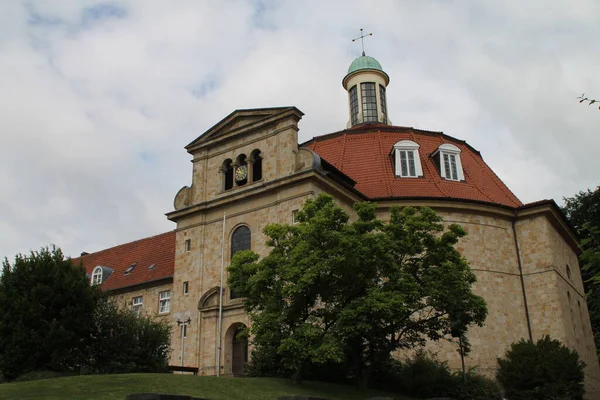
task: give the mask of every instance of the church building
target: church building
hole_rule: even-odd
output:
[[[469,233],[456,245],[478,278],[473,291],[486,300],[489,313],[484,327],[471,327],[468,334],[473,349],[466,359],[467,368],[477,366],[479,371],[491,375],[510,344],[523,338],[536,340],[547,334],[578,351],[586,366],[586,389],[590,398],[600,398],[600,373],[578,261],[578,238],[555,202],[547,199],[524,205],[489,167],[480,153],[466,142],[443,133],[393,125],[387,101],[389,77],[376,59],[363,55],[352,62],[341,84],[348,93],[349,120],[345,128],[298,144],[298,124],[304,113],[294,107],[235,110],[184,148],[192,157],[192,177],[190,185],[182,187],[174,197],[174,209],[165,215],[177,225],[173,231],[82,256],[74,261],[83,263],[92,284],[98,284],[135,313],[145,312],[173,323],[171,364],[197,367],[201,375],[242,375],[249,356],[248,342],[236,338],[236,332],[250,323],[241,299],[227,287],[227,268],[234,253],[249,248],[264,257],[269,251],[263,229],[268,223],[295,224],[295,214],[307,199],[326,191],[352,216],[354,202],[369,200],[377,204],[379,218],[388,219],[391,206],[430,206],[448,223],[458,223]],[[461,369],[456,347],[444,340],[427,346],[455,370]]]

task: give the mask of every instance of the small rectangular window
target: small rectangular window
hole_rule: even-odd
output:
[[[183,281],[183,294],[186,295],[189,293],[189,281],[185,281],[184,283]]]
[[[191,248],[191,239],[187,239],[185,242],[185,252],[189,252]]]
[[[159,292],[159,314],[166,313],[170,312],[170,291],[169,290],[165,291]]]
[[[143,306],[143,296],[137,296],[132,298],[132,312],[137,315],[139,316],[141,314]]]
[[[298,210],[293,210],[292,213],[292,224],[297,224],[298,222],[297,218],[297,214]]]
[[[413,150],[399,150],[400,160],[400,176],[405,177],[417,177],[415,162],[415,155]]]
[[[232,289],[230,289],[230,299],[236,299],[240,297],[239,294]]]
[[[444,166],[445,178],[451,180],[459,180],[458,176],[458,172],[456,160],[456,155],[452,154],[443,153]]]

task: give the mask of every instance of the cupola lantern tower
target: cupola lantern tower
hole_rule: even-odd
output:
[[[383,70],[379,62],[374,58],[367,56],[363,54],[352,62],[345,77],[342,82],[343,86],[348,93],[350,118],[347,127],[349,128],[356,125],[364,123],[381,123],[391,125],[387,112],[386,88],[389,82],[389,76]]]

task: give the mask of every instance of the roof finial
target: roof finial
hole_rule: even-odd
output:
[[[372,36],[374,34],[370,33],[365,35],[363,33],[363,28],[360,28],[361,36],[358,37],[352,40],[354,42],[359,39],[361,39],[362,47],[362,56],[365,56],[364,45],[364,38],[368,36]]]

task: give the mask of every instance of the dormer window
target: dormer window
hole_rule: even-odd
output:
[[[102,274],[103,272],[102,267],[98,266],[96,267],[95,267],[92,274],[91,283],[93,285],[98,285],[102,283]]]
[[[413,141],[407,140],[403,140],[394,145],[395,176],[404,178],[419,177],[423,176],[422,168],[419,153],[419,145]]]
[[[439,146],[439,148],[432,155],[434,158],[439,169],[441,177],[448,180],[461,181],[465,181],[460,155],[461,151],[457,146],[446,143]]]

